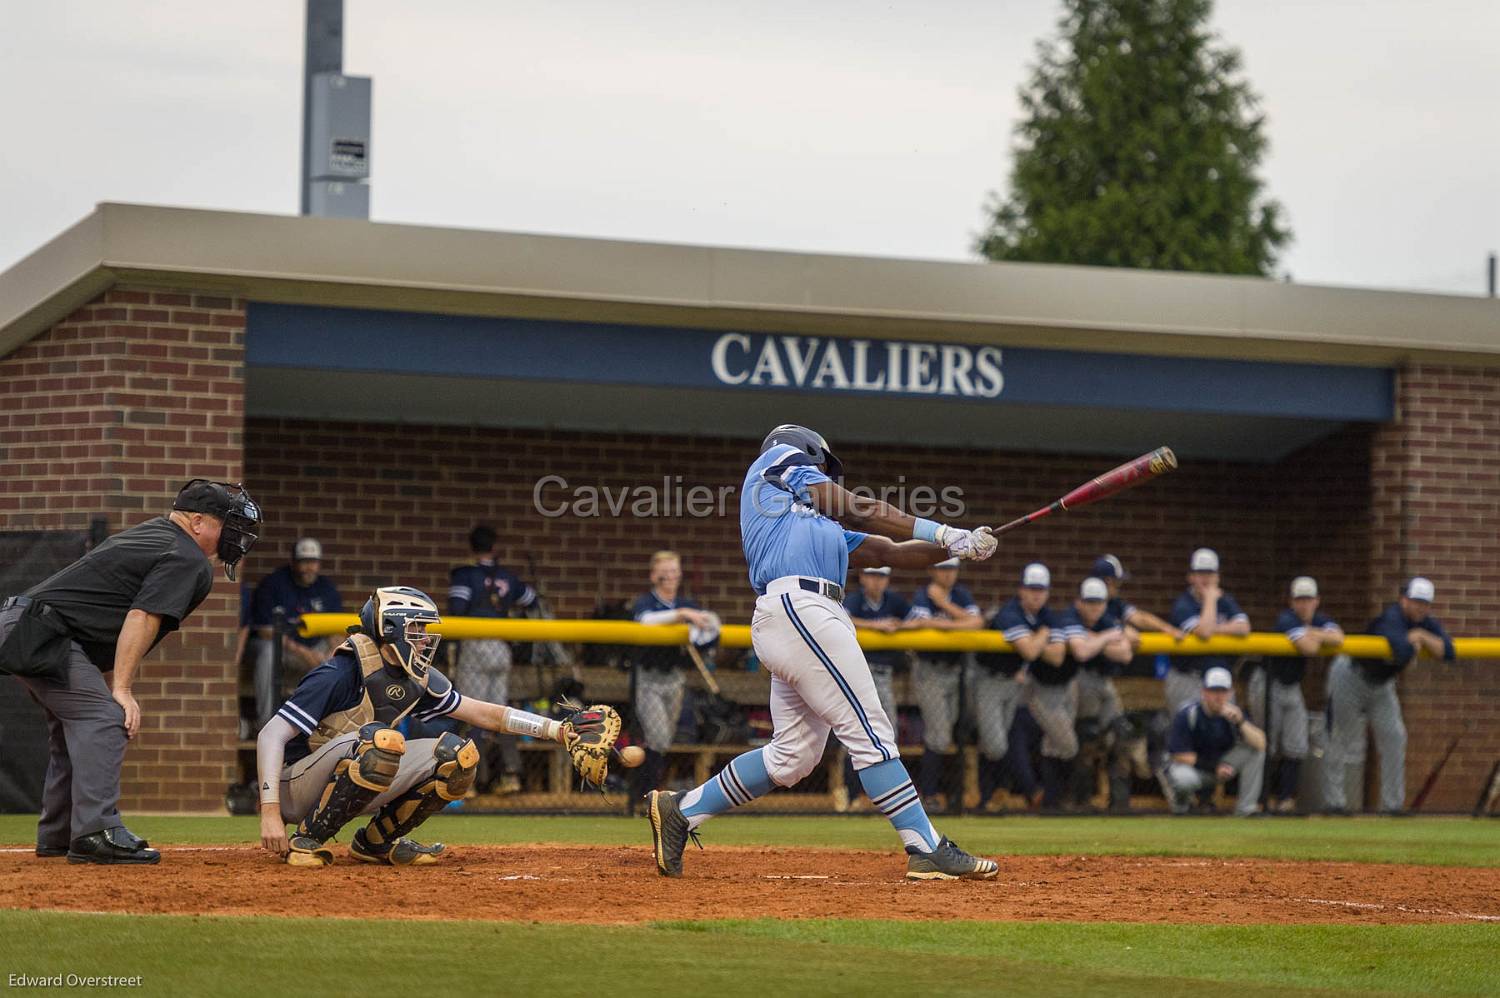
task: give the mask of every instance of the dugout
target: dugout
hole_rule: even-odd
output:
[[[1096,554],[1109,549],[1126,561],[1136,602],[1163,607],[1180,586],[1188,551],[1203,543],[1221,550],[1225,581],[1258,623],[1268,623],[1292,574],[1318,575],[1329,612],[1355,627],[1417,570],[1438,583],[1440,615],[1461,635],[1491,632],[1500,606],[1493,584],[1498,542],[1486,521],[1500,499],[1500,305],[1484,299],[1299,286],[1257,279],[1034,265],[941,263],[680,246],[107,204],[0,276],[0,531],[84,530],[100,515],[116,530],[162,510],[180,482],[197,474],[245,480],[270,518],[245,574],[253,580],[281,562],[293,537],[311,533],[325,543],[325,567],[351,603],[395,576],[440,594],[474,521],[495,523],[518,571],[541,582],[559,616],[587,616],[602,596],[634,593],[652,549],[681,549],[693,591],[731,619],[749,612],[734,517],[687,517],[674,496],[738,483],[747,454],[768,426],[790,419],[818,426],[839,445],[853,484],[956,487],[974,521],[996,523],[1042,504],[1121,457],[1170,443],[1184,462],[1174,478],[1018,535],[966,580],[987,605],[1009,592],[1020,564],[1038,557],[1052,566],[1059,590],[1074,586]],[[186,629],[149,661],[140,689],[147,731],[126,762],[132,809],[213,808],[233,773],[237,687],[229,659],[238,604],[234,587],[222,582]],[[1486,732],[1500,731],[1500,682],[1487,662],[1403,679],[1410,727],[1409,774],[1425,773],[1446,739],[1436,722],[1459,706]],[[548,509],[566,505],[574,487],[596,490],[598,516],[542,514],[536,484],[549,474],[567,481],[540,494]],[[610,502],[634,503],[639,488],[663,489],[652,516],[608,515]],[[1487,767],[1498,747],[1457,754],[1449,767]]]

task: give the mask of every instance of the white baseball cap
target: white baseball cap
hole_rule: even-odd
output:
[[[1109,597],[1107,585],[1102,579],[1091,577],[1084,580],[1080,586],[1080,598],[1085,601],[1107,601]]]
[[[1290,593],[1292,598],[1315,597],[1319,595],[1318,587],[1315,579],[1309,576],[1300,576],[1293,579],[1290,588]]]
[[[1203,688],[1220,690],[1231,689],[1233,685],[1231,672],[1225,667],[1213,667],[1205,671],[1203,678]]]
[[[932,565],[933,568],[959,568],[960,559],[957,557],[953,557],[943,561]]]
[[[1035,562],[1025,566],[1021,575],[1021,586],[1025,588],[1034,588],[1045,589],[1050,588],[1050,572],[1044,564]]]
[[[1409,599],[1432,603],[1435,597],[1435,586],[1428,578],[1418,576],[1411,579],[1405,588],[1404,595]]]
[[[316,560],[322,560],[322,549],[319,541],[310,537],[305,537],[296,541],[293,548],[293,561]]]
[[[867,567],[862,570],[862,574],[868,574],[885,576],[889,576],[892,571],[891,567],[887,566],[881,567]]]
[[[1199,548],[1193,552],[1190,561],[1190,572],[1218,572],[1220,568],[1219,556],[1213,549],[1205,548]]]

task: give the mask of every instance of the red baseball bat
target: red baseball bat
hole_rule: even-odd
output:
[[[1119,466],[1073,490],[1049,505],[994,529],[993,534],[1000,534],[1058,511],[1071,509],[1106,498],[1132,486],[1176,468],[1178,463],[1174,453],[1169,447],[1161,447]]]

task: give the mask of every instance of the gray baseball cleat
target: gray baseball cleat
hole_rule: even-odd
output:
[[[998,873],[998,864],[992,860],[977,858],[967,853],[944,835],[933,852],[924,853],[910,846],[906,848],[908,859],[907,880],[994,879]]]
[[[677,802],[679,794],[664,791],[654,790],[646,795],[648,803],[647,814],[651,823],[655,861],[661,876],[678,877],[682,876],[682,857],[689,837],[702,849],[696,832],[692,831]]]

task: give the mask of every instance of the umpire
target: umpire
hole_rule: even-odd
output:
[[[125,828],[117,807],[125,746],[140,730],[141,712],[131,690],[142,658],[201,604],[212,588],[212,560],[217,555],[232,582],[236,565],[255,543],[259,511],[242,486],[195,479],[181,488],[170,513],[121,532],[31,590],[0,605],[0,671],[14,673],[46,713],[50,752],[35,852],[42,857],[64,856],[72,863],[155,864],[161,855]]]

